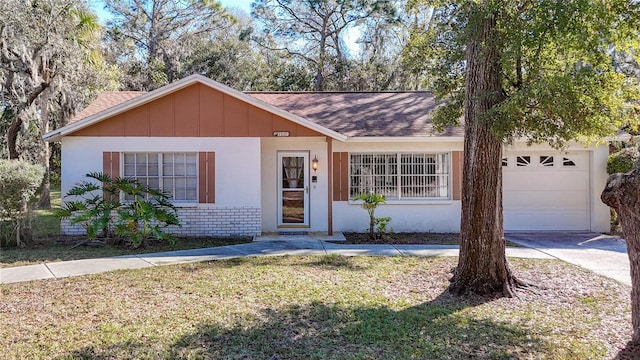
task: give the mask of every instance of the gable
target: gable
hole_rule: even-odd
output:
[[[86,127],[73,132],[68,136],[124,136],[157,137],[271,137],[275,131],[288,131],[290,136],[325,136],[318,132],[277,115],[198,82],[191,85]]]

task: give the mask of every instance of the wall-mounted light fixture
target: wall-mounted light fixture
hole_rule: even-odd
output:
[[[317,156],[314,156],[314,159],[312,161],[312,169],[315,171],[313,172],[317,172],[319,165],[319,159],[318,161]]]

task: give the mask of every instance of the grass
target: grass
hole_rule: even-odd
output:
[[[60,219],[55,215],[55,211],[61,207],[61,193],[60,186],[52,186],[50,193],[51,205],[51,209],[38,209],[34,211],[32,223],[33,233],[34,238],[39,239],[47,238],[51,236],[54,236],[60,233]]]
[[[57,244],[50,241],[40,241],[30,244],[24,248],[5,248],[0,250],[0,268],[38,264],[45,262],[53,262],[105,257],[169,251],[231,245],[250,242],[251,238],[247,237],[225,238],[206,237],[202,238],[178,238],[175,244],[155,241],[147,242],[145,246],[140,248],[132,248],[127,246],[113,245],[108,244],[100,247],[82,246],[73,248],[74,242],[62,244]],[[77,237],[75,241],[86,240],[82,237]]]
[[[600,359],[613,357],[630,336],[629,288],[573,266],[550,260],[511,260],[512,266],[518,276],[542,285],[535,292],[523,291],[517,299],[456,298],[445,292],[456,258],[388,258],[324,256],[320,257],[262,257],[114,272],[82,277],[1,285],[0,320],[0,349],[3,359],[48,358],[64,359],[89,358],[155,359],[159,358],[212,359],[448,359],[468,358],[489,359]]]

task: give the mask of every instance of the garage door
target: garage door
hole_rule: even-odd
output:
[[[503,173],[504,223],[505,230],[589,230],[589,157],[587,151],[565,153],[548,153],[534,152],[508,153],[502,162]]]

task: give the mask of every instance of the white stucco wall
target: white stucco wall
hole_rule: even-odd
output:
[[[380,207],[377,212],[376,216],[390,216],[392,220],[390,225],[397,232],[431,231],[436,232],[458,232],[460,228],[460,219],[461,201],[397,201],[389,200],[387,204]],[[600,194],[606,183],[606,164],[608,153],[607,145],[595,146],[588,146],[578,143],[570,143],[562,152],[541,144],[528,146],[525,142],[517,142],[511,145],[505,146],[505,153],[515,153],[522,152],[533,153],[554,153],[561,154],[565,151],[579,151],[588,153],[587,160],[589,164],[589,189],[587,194],[589,206],[588,230],[596,232],[605,232],[609,230],[609,208],[600,201]],[[463,142],[455,141],[435,142],[431,143],[407,141],[402,143],[384,142],[333,142],[333,152],[432,152],[463,151]],[[333,202],[334,216],[334,231],[363,231],[368,228],[368,218],[366,213],[356,202]],[[531,218],[532,225],[536,223],[536,218]]]
[[[377,217],[391,216],[390,226],[396,232],[459,232],[460,227],[461,201],[448,200],[388,200],[386,204],[379,207],[376,212]],[[438,153],[464,150],[462,140],[430,142],[421,141],[393,142],[333,142],[333,152],[365,153],[406,152]],[[360,232],[367,231],[369,222],[368,215],[358,202],[344,201],[333,201],[333,215],[334,230],[339,231]],[[450,178],[449,190],[451,195],[452,183]]]
[[[262,198],[262,232],[299,231],[326,232],[328,227],[328,174],[327,143],[324,137],[274,137],[274,138],[261,138],[261,170],[262,182],[261,186]],[[308,151],[310,160],[317,156],[319,163],[319,168],[316,173],[308,167],[308,175],[317,177],[317,183],[309,182],[309,228],[295,229],[277,228],[277,193],[278,189],[277,182],[277,173],[280,169],[277,163],[277,157],[278,151],[299,151],[304,152]]]
[[[261,203],[260,138],[199,138],[121,137],[65,137],[62,141],[62,193],[66,194],[75,183],[87,179],[83,176],[89,172],[102,171],[103,152],[215,152],[216,169],[215,174],[215,204],[179,204],[179,212],[184,227],[175,231],[178,233],[201,236],[208,235],[258,234],[260,226],[259,222]],[[244,209],[244,213],[252,213],[247,217],[242,215]],[[213,219],[214,214],[218,220]]]

